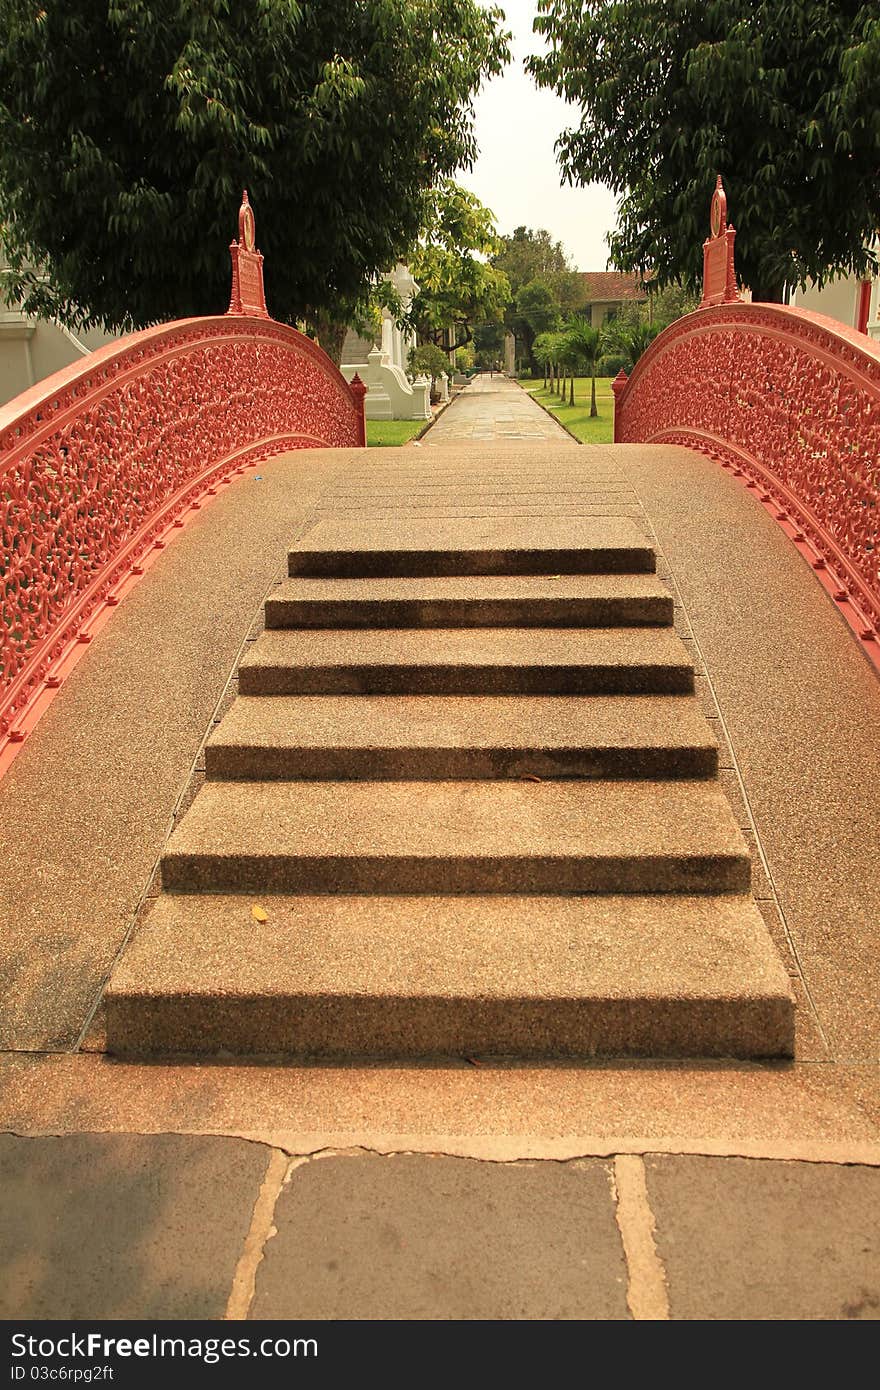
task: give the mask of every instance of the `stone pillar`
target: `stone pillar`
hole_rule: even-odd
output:
[[[393,338],[394,324],[392,319],[388,316],[383,316],[381,336],[381,355],[383,365],[394,365],[393,346]]]
[[[506,332],[504,339],[504,370],[508,376],[514,377],[516,373],[515,351],[516,343],[515,335],[510,332]]]

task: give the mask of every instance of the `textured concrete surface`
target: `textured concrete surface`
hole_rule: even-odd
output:
[[[333,694],[579,694],[628,691],[685,692],[693,690],[693,671],[690,656],[672,629],[516,628],[497,628],[308,631],[266,630],[251,647],[239,667],[239,687],[242,694],[256,695]]]
[[[650,1157],[646,1163],[648,1192],[656,1218],[657,1244],[666,1269],[672,1317],[692,1319],[806,1319],[875,1320],[880,1318],[880,1169],[681,1157]]]
[[[481,444],[478,471],[471,447],[296,456],[260,467],[270,494],[249,479],[217,499],[163,556],[148,580],[120,607],[0,786],[0,817],[16,853],[2,862],[5,1045],[13,1048],[72,1046],[97,997],[106,967],[133,916],[189,764],[247,624],[309,498],[328,516],[350,504],[361,517],[415,514],[417,492],[437,507],[418,506],[419,516],[496,515],[590,517],[597,508],[634,509],[627,478],[646,504],[662,549],[659,571],[671,575],[710,675],[697,683],[722,744],[721,765],[743,778],[746,816],[757,830],[762,891],[781,898],[762,904],[799,996],[797,1062],[783,1065],[675,1064],[399,1067],[135,1066],[108,1063],[99,1055],[9,1055],[0,1061],[0,1113],[6,1126],[25,1133],[133,1129],[273,1135],[297,1154],[348,1143],[509,1157],[652,1151],[755,1155],[868,1163],[880,1162],[880,966],[876,855],[878,745],[868,735],[880,715],[880,686],[834,606],[788,541],[749,495],[716,466],[684,450],[534,447],[490,440]],[[786,1225],[784,1279],[793,1280],[809,1265],[800,1230]],[[264,556],[265,580],[254,578],[254,556]],[[87,1046],[103,1046],[97,1024]],[[824,1313],[840,1316],[839,1298]]]
[[[748,850],[723,794],[713,782],[593,781],[589,782],[473,782],[293,783],[206,783],[169,839],[162,856],[162,882],[169,891],[216,892],[517,893],[616,892],[746,892],[750,882]]]
[[[319,493],[352,455],[347,451],[302,451],[262,464],[206,505],[115,612],[110,623],[96,638],[0,784],[0,842],[15,849],[0,856],[0,997],[0,1046],[7,1048],[73,1047],[86,1024],[144,891],[212,713],[267,588],[283,566],[284,551]]]
[[[391,1056],[501,1054],[520,1056],[665,1055],[727,1056],[784,1055],[792,1050],[793,1003],[789,982],[757,907],[745,897],[512,897],[274,897],[263,900],[268,921],[255,924],[248,898],[213,895],[195,899],[164,894],[156,901],[116,971],[105,999],[108,1043],[114,1052],[244,1053],[337,1056]]]
[[[320,520],[288,551],[289,576],[346,577],[582,573],[654,572],[654,554],[638,522],[619,516],[576,519],[546,518],[540,528],[511,516],[438,520],[411,519],[370,521],[360,516],[349,520]]]
[[[151,1065],[107,1061],[101,1053],[63,1056],[12,1055],[0,1060],[0,1110],[6,1127],[19,1132],[53,1134],[90,1130],[235,1134],[281,1146],[295,1154],[358,1146],[382,1151],[416,1150],[500,1159],[657,1152],[763,1156],[880,1164],[880,1101],[874,1064],[608,1061],[580,1065],[564,1062],[477,1065],[479,1058],[409,1065],[318,1066],[275,1065],[243,1066],[222,1062]]]
[[[626,1269],[614,1214],[610,1168],[597,1160],[568,1165],[482,1165],[458,1159],[400,1155],[391,1157],[335,1157],[295,1170],[275,1209],[276,1234],[269,1242],[257,1275],[253,1318],[458,1319],[626,1319]]]
[[[698,703],[690,697],[486,697],[276,697],[265,699],[240,696],[211,735],[205,749],[207,775],[212,778],[295,779],[496,779],[536,776],[543,778],[713,776],[717,767],[717,742]]]
[[[880,727],[880,683],[833,603],[782,531],[745,488],[713,463],[687,450],[644,446],[630,451],[606,450],[608,459],[618,461],[642,497],[696,634],[738,762],[791,942],[833,1057],[880,1057],[880,741],[871,732]]]
[[[0,1317],[7,1319],[214,1319],[223,1317],[230,1288],[267,1162],[266,1149],[236,1140],[162,1135],[153,1136],[80,1134],[61,1138],[25,1138],[0,1134],[0,1190],[3,1199],[0,1226]]]
[[[434,627],[571,627],[672,624],[673,604],[669,588],[652,575],[559,575],[549,576],[486,576],[353,579],[288,579],[266,600],[266,627],[275,628],[363,627],[367,628]]]

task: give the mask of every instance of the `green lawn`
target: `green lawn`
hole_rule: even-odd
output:
[[[590,418],[590,378],[577,377],[575,381],[575,406],[568,405],[568,386],[566,390],[566,402],[549,390],[545,390],[540,380],[520,379],[520,384],[531,394],[579,439],[585,443],[613,443],[613,398],[610,377],[596,377],[597,406],[599,413],[596,418]]]
[[[367,443],[369,447],[397,446],[405,444],[423,429],[428,422],[421,420],[406,421],[402,420],[367,420],[366,424],[367,434]]]

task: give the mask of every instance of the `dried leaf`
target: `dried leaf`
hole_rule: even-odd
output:
[[[527,781],[531,782],[540,783],[544,780],[542,778],[534,774],[525,774],[519,779]]]
[[[481,1061],[476,1058],[469,1056],[465,1056],[464,1060],[470,1065],[478,1068],[482,1066]]]
[[[260,923],[266,923],[268,920],[268,914],[262,906],[258,905],[252,905],[251,914],[254,920]]]

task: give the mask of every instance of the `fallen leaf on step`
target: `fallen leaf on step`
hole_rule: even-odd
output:
[[[254,905],[251,910],[251,914],[254,920],[260,923],[264,923],[268,921],[268,914],[262,906],[258,905]]]
[[[464,1060],[470,1065],[474,1067],[479,1067],[483,1064],[479,1060],[475,1058],[470,1056],[466,1056]]]
[[[527,781],[531,782],[540,783],[544,780],[542,778],[534,774],[525,774],[519,779]]]

